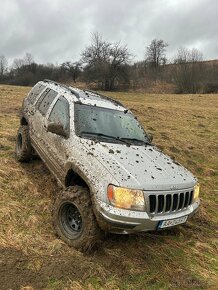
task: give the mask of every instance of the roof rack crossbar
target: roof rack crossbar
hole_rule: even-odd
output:
[[[80,95],[79,94],[75,89],[71,88],[69,88],[70,91],[79,99],[80,99]]]

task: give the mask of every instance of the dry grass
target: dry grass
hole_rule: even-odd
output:
[[[198,177],[201,184],[201,195],[202,203],[200,212],[186,225],[158,233],[149,233],[141,235],[125,236],[110,235],[103,243],[102,248],[93,254],[88,256],[71,249],[55,237],[51,225],[50,206],[53,195],[59,190],[54,179],[40,160],[35,160],[28,164],[17,164],[14,159],[14,149],[16,132],[19,125],[19,119],[18,115],[23,97],[29,89],[21,87],[0,86],[0,192],[1,196],[0,207],[0,289],[140,289],[217,289],[218,281],[217,232],[218,216],[217,211],[218,177],[218,147],[217,143],[218,119],[218,95],[156,95],[125,93],[110,94],[120,100],[134,111],[144,126],[146,130],[154,134],[154,141],[166,153],[173,156],[193,172]]]

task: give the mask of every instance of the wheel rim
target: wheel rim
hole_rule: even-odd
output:
[[[72,238],[79,236],[82,231],[83,227],[82,217],[80,212],[78,208],[77,208],[75,204],[69,202],[63,204],[60,209],[60,221],[65,234],[69,237]]]
[[[21,150],[23,142],[22,141],[22,135],[23,134],[19,133],[17,139],[17,151],[19,152]]]

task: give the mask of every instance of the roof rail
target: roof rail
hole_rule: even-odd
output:
[[[105,100],[109,101],[118,106],[124,107],[122,103],[107,96],[101,94],[95,91],[86,89],[82,91],[86,93],[91,93],[95,95],[104,100]],[[64,88],[69,91],[79,100],[80,100],[80,94],[75,89],[62,84],[55,81],[50,80],[48,79],[44,79],[44,82],[51,83],[57,86],[63,87]]]
[[[58,82],[47,79],[42,80],[45,82],[52,83],[58,86],[64,87],[64,88],[69,90],[69,87],[63,84],[59,83]]]
[[[102,99],[104,99],[113,103],[118,106],[124,107],[122,106],[124,105],[120,102],[116,100],[114,100],[114,99],[107,96],[101,94],[95,91],[91,90],[84,90],[84,92],[89,92],[98,96]]]
[[[71,93],[77,97],[78,100],[80,97],[78,93],[74,90],[63,84],[59,83],[58,82],[47,79],[42,80],[45,82],[51,83],[58,86],[62,87],[67,90],[71,92]]]

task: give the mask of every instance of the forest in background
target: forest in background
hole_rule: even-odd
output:
[[[29,86],[33,85],[40,80],[48,79],[76,86],[80,85],[98,90],[112,91],[119,90],[130,90],[157,93],[218,93],[218,60],[205,61],[201,52],[195,48],[190,49],[183,47],[178,48],[177,52],[172,61],[167,60],[167,53],[168,43],[161,39],[154,39],[145,48],[145,55],[144,60],[136,62],[128,47],[123,45],[119,42],[113,43],[107,41],[98,33],[94,33],[92,37],[90,45],[81,52],[81,58],[73,62],[69,60],[59,64],[40,64],[35,62],[32,54],[26,53],[23,58],[18,59],[14,59],[12,65],[9,66],[6,56],[0,54],[0,83],[5,84]]]

